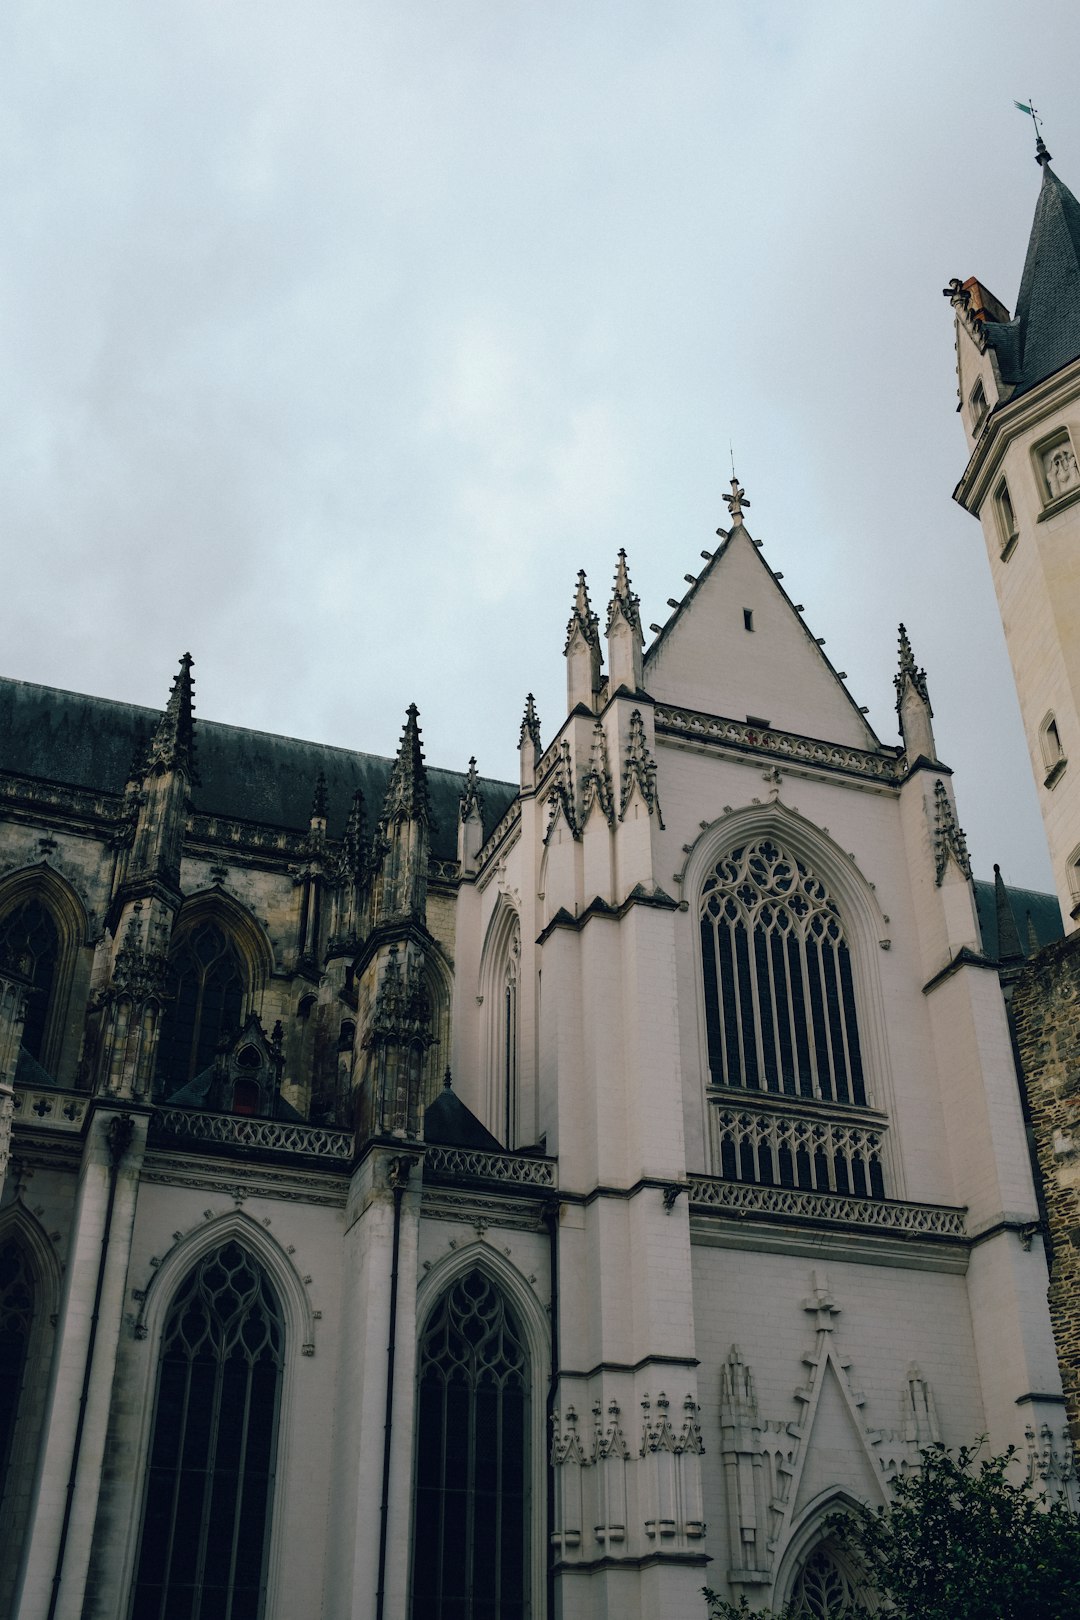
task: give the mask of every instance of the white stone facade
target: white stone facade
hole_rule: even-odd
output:
[[[883,1499],[930,1441],[1024,1446],[1026,1428],[1060,1427],[1061,1394],[1045,1301],[1047,1271],[998,974],[983,955],[949,770],[935,758],[924,679],[904,645],[897,691],[907,749],[880,744],[747,533],[734,484],[731,529],[646,655],[623,557],[602,636],[581,581],[567,642],[568,715],[543,747],[530,702],[522,728],[520,789],[425,772],[411,715],[375,837],[316,793],[308,827],[215,803],[191,763],[256,744],[192,726],[185,667],[138,778],[109,785],[16,769],[0,781],[0,920],[53,918],[47,1011],[18,1026],[37,1049],[14,1075],[14,1131],[0,1215],[0,1255],[18,1252],[34,1286],[7,1472],[2,1605],[21,1620],[157,1615],[139,1584],[164,1365],[174,1301],[209,1256],[237,1253],[276,1303],[280,1349],[268,1510],[253,1611],[265,1620],[359,1620],[439,1613],[416,1595],[429,1449],[423,1337],[457,1286],[501,1310],[524,1377],[499,1423],[521,1425],[496,1498],[474,1493],[465,1543],[521,1520],[521,1575],[498,1574],[505,1616],[701,1620],[705,1583],[760,1605],[783,1602],[838,1502]],[[235,997],[235,1018],[205,1071],[176,1008],[206,1021],[210,984]],[[457,859],[432,847],[431,786],[460,807]],[[182,953],[220,948],[213,925],[237,963],[214,980]],[[205,1523],[173,1519],[173,1531],[209,1571]],[[449,1140],[431,1125],[450,1095],[474,1140]],[[38,969],[24,959],[10,1017]],[[467,1442],[480,1469],[490,1433]],[[127,720],[99,704],[98,728]]]

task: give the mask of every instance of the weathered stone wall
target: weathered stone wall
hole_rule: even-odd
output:
[[[1080,935],[1074,934],[1046,948],[1030,961],[1018,980],[1011,1004],[1043,1181],[1052,1248],[1049,1302],[1073,1445],[1080,1451]]]

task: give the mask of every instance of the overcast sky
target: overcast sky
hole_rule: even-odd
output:
[[[1049,888],[1048,862],[980,530],[950,499],[964,464],[946,280],[976,274],[1012,307],[1039,183],[1030,125],[1011,105],[1035,97],[1058,173],[1080,192],[1080,10],[1074,0],[1021,4],[549,0],[8,0],[0,17],[0,524],[4,547],[0,673],[160,706],[181,651],[194,653],[200,715],[384,753],[393,751],[408,701],[419,703],[428,762],[513,777],[524,693],[535,691],[546,743],[565,710],[562,643],[578,566],[604,608],[618,546],[626,546],[645,621],[662,620],[725,515],[729,442],[752,504],[748,523],[885,742],[897,740],[892,685],[897,620],[904,618],[929,676],[941,755],[956,768],[956,793],[978,873]]]

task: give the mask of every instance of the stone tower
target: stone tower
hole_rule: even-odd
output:
[[[1075,453],[1080,427],[1080,204],[1050,167],[1050,155],[1040,137],[1036,145],[1042,180],[1014,315],[975,278],[953,279],[945,292],[955,309],[959,407],[969,449],[969,460],[954,495],[982,523],[1046,831],[1057,890],[1067,929],[1080,919],[1080,545],[1080,474]]]

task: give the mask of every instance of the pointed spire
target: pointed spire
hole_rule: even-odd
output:
[[[402,819],[420,821],[430,826],[433,819],[416,704],[409,704],[407,711],[407,717],[390,777],[383,812],[384,823]]]
[[[468,770],[463,782],[463,787],[459,805],[460,821],[465,822],[474,816],[482,820],[483,800],[479,790],[479,782],[476,759],[474,755],[469,761]]]
[[[615,813],[612,779],[609,767],[606,734],[602,721],[598,719],[594,722],[589,764],[582,779],[582,826],[586,823],[594,803],[598,805],[609,823],[614,823]]]
[[[538,753],[542,746],[541,742],[540,721],[536,708],[533,694],[528,692],[519,735],[519,748],[525,745],[526,741],[530,741]]]
[[[1030,909],[1025,912],[1026,928],[1026,938],[1027,950],[1026,954],[1030,956],[1035,954],[1041,950],[1041,946]]]
[[[916,665],[905,625],[899,624],[899,670],[893,681],[897,694],[897,710],[900,711],[906,691],[911,688],[926,706],[932,717],[925,669],[920,668]]]
[[[587,585],[585,570],[579,570],[574,602],[567,628],[567,634],[564,652],[568,652],[575,635],[579,631],[588,646],[599,648],[598,616],[592,611]]]
[[[970,880],[972,874],[965,836],[956,818],[955,810],[942,779],[938,778],[934,785],[934,821],[933,838],[935,861],[935,881],[938,888],[942,885],[950,858],[954,860],[963,877]]]
[[[740,486],[737,477],[733,475],[730,481],[731,493],[723,495],[723,500],[728,509],[733,529],[741,525],[743,521],[744,511],[749,509],[751,503],[746,497],[744,488]]]
[[[624,819],[635,788],[639,790],[650,815],[656,814],[660,828],[664,825],[659,805],[656,780],[657,766],[649,747],[641,711],[635,708],[631,715],[622,773],[619,816],[620,821]]]
[[[192,668],[193,660],[189,652],[180,658],[180,668],[173,681],[168,701],[149,748],[146,761],[146,774],[160,774],[175,770],[182,770],[194,782],[194,712]]]
[[[631,630],[641,634],[640,599],[632,590],[627,566],[625,549],[619,548],[612,595],[607,609],[606,634],[610,637],[617,616],[621,615]]]
[[[995,862],[994,869],[995,914],[997,928],[998,958],[999,963],[1010,963],[1023,959],[1024,955],[1011,903],[1001,873],[1000,866]]]
[[[579,571],[573,610],[568,623],[564,654],[567,660],[567,705],[569,713],[579,706],[593,707],[595,698],[601,687],[601,653],[597,615],[592,611],[584,571]]]

